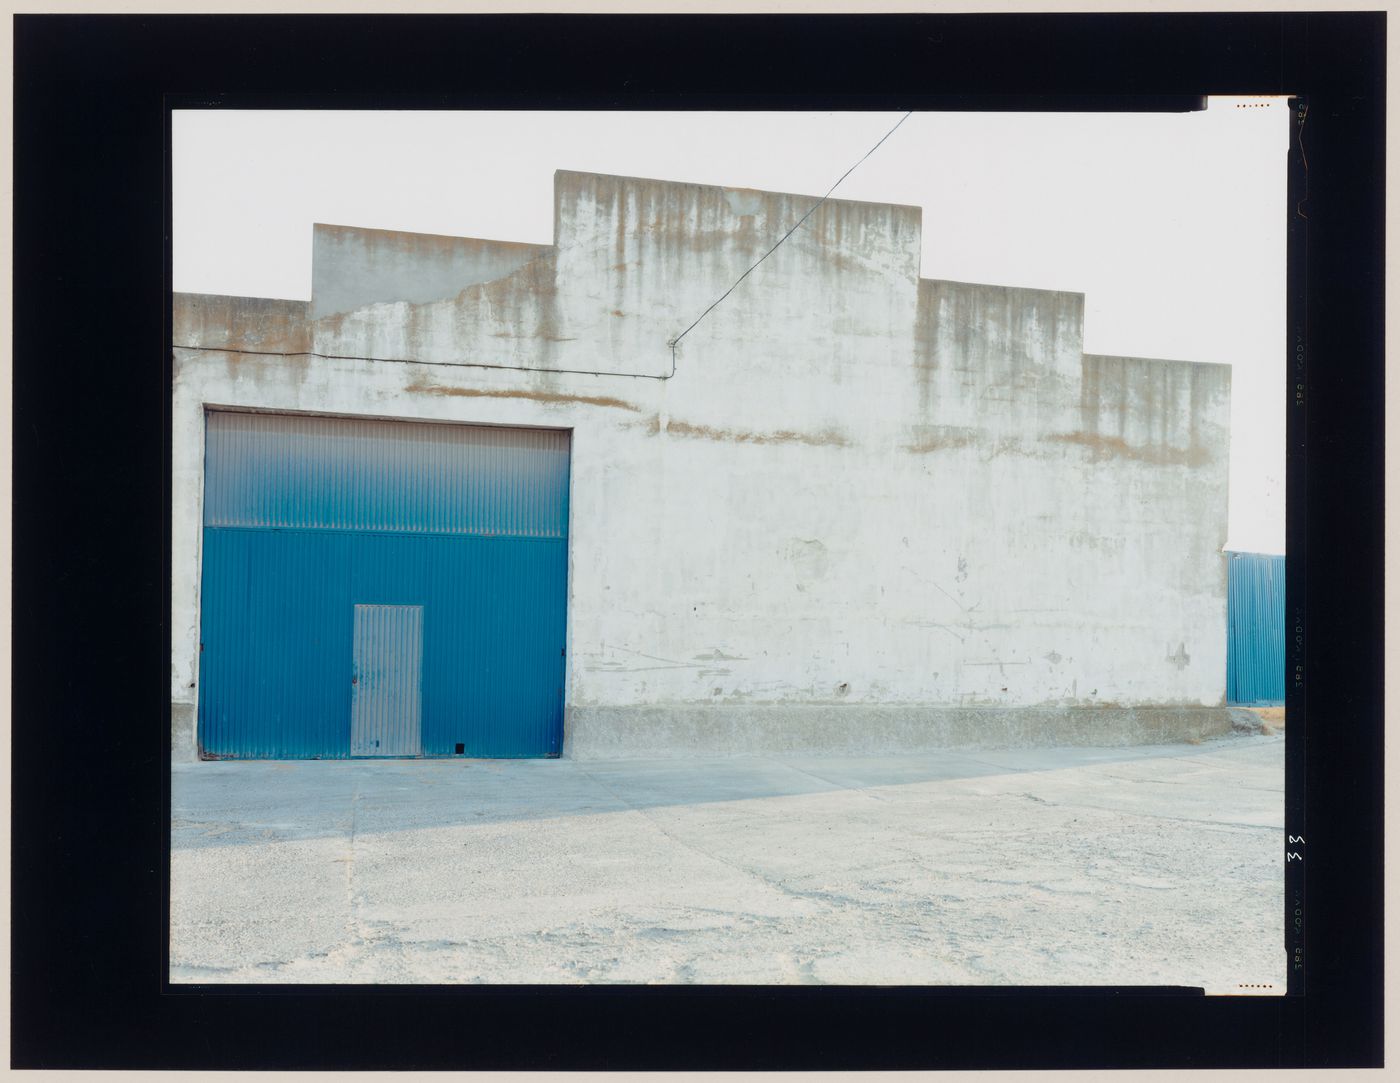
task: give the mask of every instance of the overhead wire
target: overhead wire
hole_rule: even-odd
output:
[[[840,184],[861,164],[873,154],[912,114],[912,110],[903,115],[897,123],[839,178],[815,204],[766,252],[751,266],[717,299],[709,306],[684,330],[668,342],[673,354],[673,373],[675,350],[680,341],[712,311],[722,302],[763,262],[770,256],[826,201]]]
[[[676,349],[680,341],[720,304],[755,270],[801,227],[829,198],[839,185],[881,146],[913,113],[908,111],[865,154],[846,170],[817,202],[770,248],[688,326],[667,343],[671,353],[671,371],[665,375],[644,373],[617,372],[464,362],[424,361],[408,358],[395,358],[329,354],[312,351],[262,351],[174,344],[175,348],[213,352],[269,356],[296,357],[302,356],[333,360],[348,360],[526,371],[668,380],[675,375],[677,363]]]

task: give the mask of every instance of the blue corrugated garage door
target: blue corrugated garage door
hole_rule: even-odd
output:
[[[339,758],[362,755],[516,757],[557,756],[562,744],[569,439],[565,431],[321,418],[211,411],[207,415],[198,734],[204,756],[244,758]]]
[[[1284,701],[1285,629],[1285,557],[1272,555],[1234,552],[1229,554],[1228,589],[1227,701],[1232,704],[1258,706],[1282,705]]]

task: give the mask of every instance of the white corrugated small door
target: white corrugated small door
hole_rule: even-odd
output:
[[[355,605],[354,614],[351,739],[351,756],[417,756],[421,754],[421,726],[422,606],[401,605]]]

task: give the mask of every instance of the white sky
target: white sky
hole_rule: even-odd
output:
[[[1231,363],[1233,371],[1229,549],[1281,553],[1284,548],[1285,327],[1287,106],[1282,99],[1211,98],[1208,111],[1182,114],[919,113],[913,116],[838,187],[833,197],[917,205],[923,207],[923,277],[1085,292],[1085,350],[1097,353]],[[173,120],[173,284],[176,291],[310,299],[312,223],[317,222],[551,244],[553,172],[558,168],[820,195],[898,121],[900,113],[391,112],[218,111],[176,111]]]

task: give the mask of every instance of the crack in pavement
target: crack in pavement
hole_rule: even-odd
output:
[[[988,796],[997,797],[1023,797],[1051,807],[1073,810],[1099,811],[1122,816],[1133,816],[1139,818],[1198,824],[1210,827],[1230,827],[1283,832],[1283,824],[1278,826],[1189,817],[1174,816],[1129,808],[1114,808],[1076,802],[1062,802],[1052,801],[1023,792],[1017,793],[1002,791]]]
[[[326,955],[338,952],[343,955],[345,965],[353,966],[364,952],[367,945],[356,911],[354,876],[356,855],[355,846],[357,830],[358,808],[363,796],[358,775],[355,775],[349,810],[349,824],[344,861],[345,865],[345,904],[346,908],[345,929],[346,939],[329,950]]]
[[[1190,787],[1194,785],[1200,787],[1202,783],[1178,778],[1170,779],[1142,778],[1112,774],[1105,774],[1101,777],[1109,778],[1114,780],[1136,784],[1172,785]],[[1275,787],[1235,785],[1230,788],[1235,791],[1245,791],[1284,794],[1284,789]]]
[[[821,776],[812,771],[797,767],[790,763],[768,757],[764,757],[766,761],[834,787],[845,792],[854,792],[860,795],[882,803],[887,803],[888,799],[877,795],[871,792],[866,788],[853,786]]]
[[[681,838],[665,828],[641,806],[635,804],[603,781],[581,767],[580,770],[643,819],[660,834],[685,849],[747,876],[767,886],[794,898],[811,900],[840,909],[855,906],[868,909],[870,905],[859,899],[827,892],[806,891],[788,886],[783,880],[775,878],[764,871],[721,857]]]

